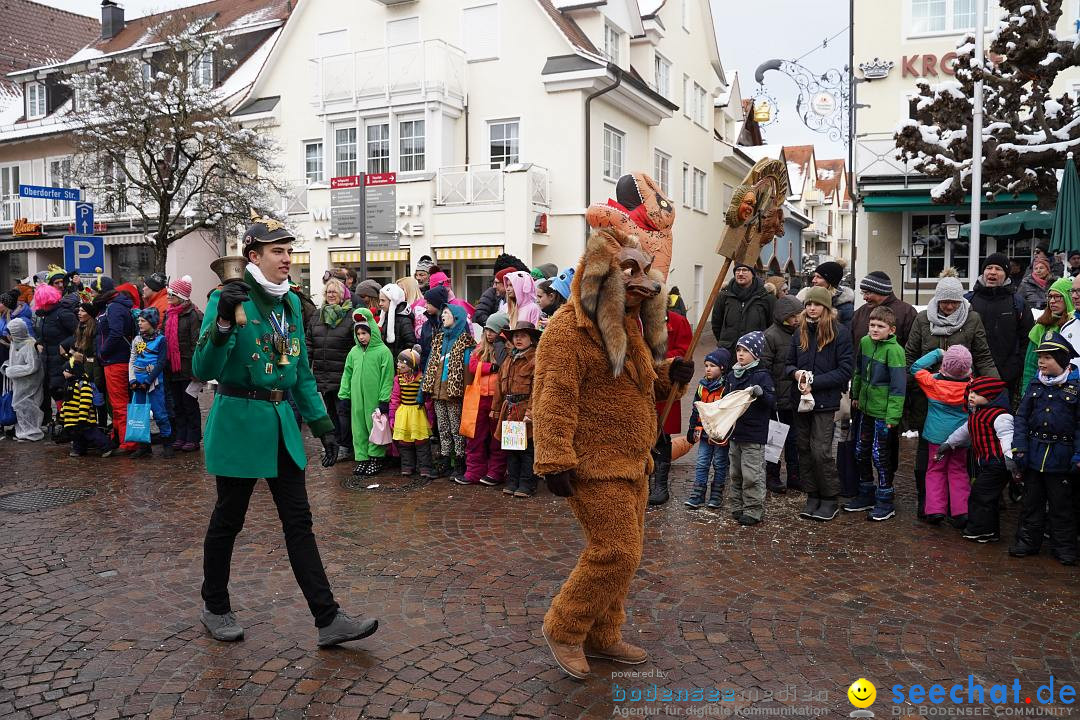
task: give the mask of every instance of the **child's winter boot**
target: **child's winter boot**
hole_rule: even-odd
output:
[[[717,510],[721,508],[723,503],[723,497],[725,485],[722,483],[714,480],[712,484],[711,490],[708,501],[707,508],[711,510]]]
[[[894,488],[876,488],[875,505],[868,515],[868,520],[881,521],[889,519],[895,516],[894,501]]]
[[[699,509],[705,505],[707,488],[707,484],[695,484],[692,493],[688,499],[684,501],[684,506],[691,509]]]
[[[401,465],[400,472],[401,476],[408,477],[415,474],[417,463],[417,454],[416,445],[409,443],[399,443],[398,448],[401,459]]]
[[[860,482],[857,496],[843,505],[843,510],[847,512],[856,512],[872,510],[875,506],[875,485],[871,482]]]

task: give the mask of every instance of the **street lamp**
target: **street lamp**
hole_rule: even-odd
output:
[[[901,271],[900,275],[901,279],[901,292],[900,296],[902,300],[904,296],[903,287],[904,287],[905,269],[908,264],[910,257],[906,250],[902,248],[898,255],[898,261]]]
[[[919,305],[920,285],[920,259],[924,256],[927,246],[925,241],[921,239],[917,239],[912,242],[911,249],[911,254],[914,259],[914,265],[916,285],[916,305]]]
[[[961,225],[957,219],[954,212],[950,212],[945,223],[946,239],[950,241],[955,241],[959,239],[960,235],[960,229]]]

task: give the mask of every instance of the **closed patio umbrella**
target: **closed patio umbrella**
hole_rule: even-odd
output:
[[[1054,215],[1055,221],[1051,238],[1050,247],[1051,251],[1069,251],[1073,249],[1080,249],[1080,180],[1075,163],[1070,152],[1066,165]]]

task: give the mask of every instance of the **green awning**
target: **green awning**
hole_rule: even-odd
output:
[[[916,193],[885,193],[864,195],[861,201],[863,208],[866,212],[891,212],[947,213],[949,212],[970,213],[970,194],[966,195],[964,204],[955,205],[933,204],[928,191]],[[1007,196],[1000,197],[993,201],[984,200],[982,204],[983,211],[994,210],[1007,210],[1027,208],[1038,202],[1034,193],[1024,193],[1017,197]]]

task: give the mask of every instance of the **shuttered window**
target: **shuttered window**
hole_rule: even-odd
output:
[[[472,61],[497,59],[499,51],[498,13],[498,7],[497,3],[468,7],[463,10],[462,25],[463,46],[465,50],[467,60]]]

